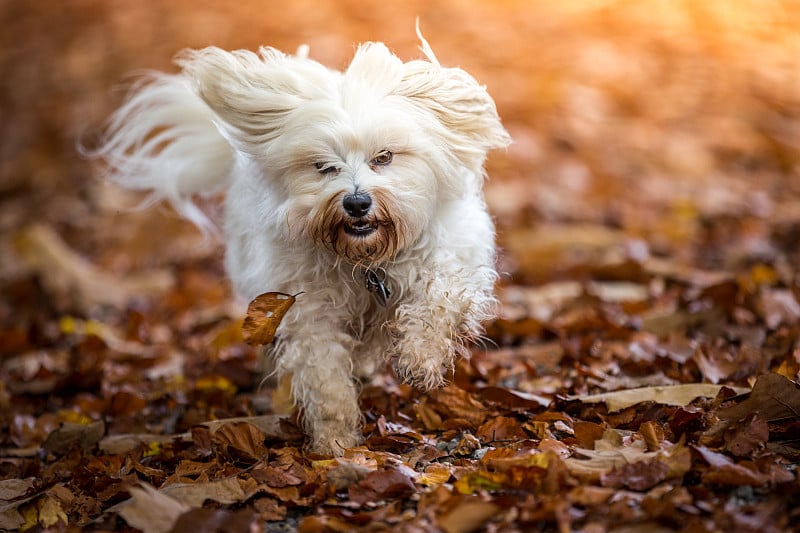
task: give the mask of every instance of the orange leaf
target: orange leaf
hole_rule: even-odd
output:
[[[295,302],[295,296],[277,292],[269,292],[260,295],[250,302],[245,320],[242,325],[243,340],[247,343],[255,346],[269,344],[273,339],[280,323],[288,310]]]

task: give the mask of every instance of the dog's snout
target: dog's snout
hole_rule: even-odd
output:
[[[343,207],[346,213],[351,216],[357,218],[365,216],[369,211],[372,204],[372,199],[369,194],[360,192],[345,195],[343,199]]]

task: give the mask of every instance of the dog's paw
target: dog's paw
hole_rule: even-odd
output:
[[[312,429],[311,448],[314,452],[325,455],[329,455],[338,457],[343,455],[344,451],[359,444],[362,440],[362,436],[359,432],[344,424],[338,421],[321,421],[314,424]]]
[[[403,382],[425,392],[445,386],[448,383],[443,374],[443,369],[440,363],[433,358],[429,358],[405,354],[407,355],[400,355],[395,361],[394,367],[397,377]]]
[[[455,345],[452,339],[446,336],[432,334],[432,330],[422,325],[413,331],[406,330],[403,334],[395,337],[392,348],[393,364],[398,379],[422,391],[427,391],[445,386],[447,382],[444,373],[452,368],[455,355]]]

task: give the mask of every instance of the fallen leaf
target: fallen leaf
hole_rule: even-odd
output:
[[[242,501],[247,497],[236,476],[216,481],[193,483],[178,483],[167,486],[159,492],[189,507],[201,507],[206,500],[227,504],[236,503]]]
[[[604,282],[594,281],[587,284],[587,293],[592,295],[605,302],[611,303],[618,302],[645,302],[650,296],[650,292],[647,286],[635,283],[618,281],[612,282]]]
[[[269,344],[273,340],[278,327],[289,308],[294,304],[296,296],[278,292],[268,292],[258,296],[250,302],[242,327],[243,340],[247,343],[255,346]]]
[[[504,387],[487,386],[481,388],[476,391],[476,395],[483,400],[499,403],[510,409],[536,410],[549,405],[552,400],[538,395]]]
[[[739,421],[733,423],[726,431],[724,436],[725,444],[725,449],[735,456],[740,457],[750,457],[758,450],[764,449],[769,439],[769,427],[766,421],[756,414],[752,414]]]
[[[361,464],[346,460],[338,459],[334,460],[337,464],[327,472],[327,479],[330,485],[336,490],[340,490],[347,489],[363,480],[370,473],[375,469]]]
[[[490,419],[478,428],[475,435],[484,443],[488,443],[498,441],[513,441],[526,439],[527,435],[516,419],[509,417],[501,417],[503,416]]]
[[[20,528],[25,522],[25,520],[18,510],[19,506],[29,501],[38,496],[35,490],[36,484],[36,480],[32,478],[26,479],[10,479],[0,480],[0,528],[7,530],[15,530]]]
[[[703,446],[697,445],[693,447],[712,468],[703,473],[702,478],[704,482],[723,485],[740,486],[761,486],[765,485],[771,481],[770,477],[765,475],[753,468],[748,468],[740,464],[736,464],[729,458],[723,454],[711,450]]]
[[[105,432],[105,425],[101,420],[87,425],[68,422],[63,422],[59,428],[49,434],[42,446],[48,452],[58,455],[62,455],[68,452],[71,447],[76,444],[84,451],[89,451],[101,440]]]
[[[626,464],[614,468],[609,472],[601,474],[601,485],[605,487],[621,488],[625,488],[636,491],[644,491],[648,490],[665,479],[668,471],[668,466],[657,459],[647,461],[638,461],[634,463]]]
[[[272,438],[290,440],[302,435],[299,431],[288,431],[285,424],[288,420],[288,417],[284,415],[260,415],[262,416],[228,418],[215,420],[204,422],[200,425],[208,427],[212,434],[227,424],[243,422],[247,423],[257,428],[264,433],[267,438]]]
[[[428,395],[431,401],[430,405],[438,412],[451,418],[455,418],[462,419],[468,422],[471,426],[476,427],[482,423],[486,416],[486,410],[484,406],[468,392],[454,385],[450,385],[442,389],[431,391]]]
[[[213,433],[213,440],[227,447],[229,452],[234,452],[235,457],[241,459],[251,462],[262,460],[266,458],[268,451],[264,444],[266,436],[262,431],[255,426],[247,422],[230,422],[223,425]]]
[[[468,473],[459,478],[454,484],[454,488],[461,494],[472,494],[479,491],[494,491],[502,489],[507,480],[506,474],[502,472],[492,472],[476,470]]]
[[[425,468],[424,472],[417,477],[417,482],[422,485],[429,486],[434,486],[448,481],[451,476],[451,468],[448,464],[432,463]]]
[[[500,511],[500,507],[493,503],[486,501],[474,496],[461,495],[452,497],[458,499],[456,503],[449,502],[450,507],[447,512],[438,517],[437,521],[439,528],[446,533],[471,533],[482,529],[485,522]]]
[[[196,508],[187,511],[179,516],[169,533],[235,533],[252,531],[256,530],[256,522],[259,517],[254,513],[245,509],[234,511],[219,509]]]
[[[602,438],[606,430],[602,425],[593,422],[581,421],[576,421],[573,425],[574,436],[578,441],[581,448],[588,449],[594,449],[594,442]]]
[[[37,502],[37,523],[46,529],[51,528],[60,523],[66,526],[69,522],[68,516],[64,510],[60,501],[48,494],[44,494]]]
[[[151,486],[145,484],[128,489],[132,497],[109,510],[116,510],[129,525],[148,533],[168,533],[182,514],[190,509],[190,506],[175,499],[157,490]]]
[[[417,491],[417,489],[410,477],[396,468],[389,468],[389,469],[373,471],[368,474],[356,485],[351,486],[348,492],[350,499],[361,504],[378,501],[386,499],[405,497]]]
[[[800,305],[791,290],[785,289],[765,289],[760,292],[758,305],[767,327],[771,329],[774,329],[783,324],[792,325],[800,322]]]
[[[259,514],[259,518],[264,521],[281,521],[286,519],[287,513],[287,507],[283,505],[273,498],[265,497],[263,498],[259,498],[254,501],[254,508]]]
[[[800,385],[778,374],[768,373],[758,377],[747,397],[744,401],[732,406],[718,411],[717,416],[724,420],[739,420],[753,413],[758,413],[761,418],[767,421],[771,421],[789,417],[800,417]]]
[[[123,455],[143,445],[149,445],[153,443],[167,443],[177,437],[170,435],[162,435],[143,433],[136,434],[130,434],[108,435],[100,440],[98,446],[99,450],[108,455]]]
[[[716,397],[722,387],[721,385],[703,384],[682,384],[678,385],[646,387],[598,394],[575,396],[568,398],[572,400],[578,400],[585,403],[597,403],[604,402],[610,412],[617,411],[644,402],[650,401],[660,404],[678,406],[686,406],[698,397],[706,397],[711,398]],[[738,392],[746,391],[745,388],[729,387]]]

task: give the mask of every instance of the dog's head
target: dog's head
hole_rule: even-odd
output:
[[[227,52],[214,47],[187,53],[181,61],[185,72],[193,81],[199,94],[218,116],[220,129],[236,150],[248,157],[262,173],[257,185],[281,203],[275,219],[285,223],[288,238],[311,240],[352,263],[369,265],[389,259],[417,240],[436,217],[437,209],[447,201],[479,189],[483,179],[483,164],[488,150],[507,145],[509,140],[487,91],[462,69],[441,67],[423,39],[427,59],[403,62],[379,42],[361,45],[345,72],[335,72],[301,55],[290,56],[273,49],[261,48],[260,55],[245,51]]]

